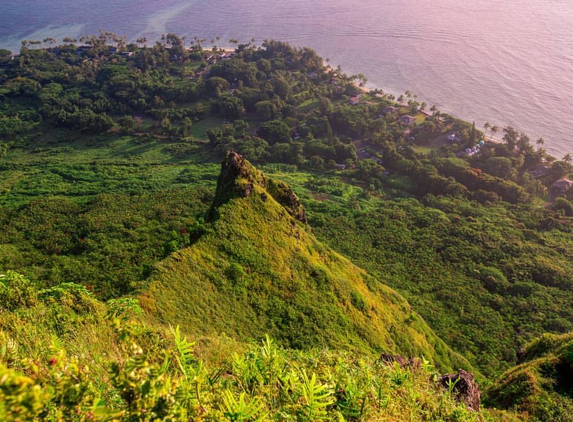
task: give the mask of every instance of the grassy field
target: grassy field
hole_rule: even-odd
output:
[[[201,144],[190,142],[173,142],[145,136],[118,136],[113,134],[100,136],[81,136],[70,139],[74,134],[66,131],[54,131],[33,142],[28,149],[12,149],[0,167],[0,205],[9,206],[21,206],[34,197],[49,195],[70,197],[80,201],[86,201],[101,193],[134,194],[176,187],[183,187],[190,184],[214,187],[218,170],[218,158],[212,156]],[[213,122],[206,122],[202,130],[199,126],[196,131],[203,133],[205,126],[217,124]]]

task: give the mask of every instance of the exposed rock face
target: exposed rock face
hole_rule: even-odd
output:
[[[287,184],[268,179],[266,188],[273,198],[287,210],[292,217],[306,224],[308,222],[305,209],[296,195]]]
[[[286,209],[292,217],[306,224],[307,218],[305,209],[296,195],[287,184],[268,179],[239,154],[234,151],[229,151],[222,165],[219,177],[214,201],[209,214],[209,219],[213,219],[217,208],[234,198],[241,197],[248,197],[256,191],[255,186],[257,185],[263,188],[266,192],[261,193],[261,198],[265,203],[268,199],[267,193]]]
[[[387,364],[388,365],[392,365],[396,362],[401,368],[416,369],[420,368],[422,363],[421,359],[415,357],[408,359],[402,356],[398,355],[393,355],[384,353],[379,356],[378,362]]]
[[[400,367],[404,367],[407,363],[408,361],[405,357],[398,355],[393,355],[384,353],[383,352],[378,360],[378,362],[383,363],[384,363],[390,366],[397,362]]]
[[[254,180],[255,176],[263,176],[255,169],[239,154],[233,151],[229,151],[225,159],[222,164],[220,174],[218,178],[214,207],[218,207],[234,197],[248,197],[254,188]],[[261,183],[265,184],[264,177]]]
[[[475,382],[472,374],[464,370],[460,369],[457,374],[449,374],[440,376],[438,382],[445,388],[449,388],[453,385],[452,391],[458,400],[466,405],[470,410],[479,411],[481,399],[481,393],[479,387]]]

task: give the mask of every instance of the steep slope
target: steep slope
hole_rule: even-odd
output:
[[[496,407],[526,412],[532,416],[533,420],[550,421],[573,421],[573,333],[562,335],[546,334],[527,345],[522,354],[522,363],[503,374],[487,391],[487,403]]]
[[[469,367],[468,363],[444,344],[401,296],[316,240],[309,227],[302,223],[306,219],[304,209],[296,196],[285,184],[268,179],[239,155],[231,151],[223,163],[213,206],[209,214],[209,224],[198,224],[193,233],[202,233],[191,247],[178,251],[156,266],[147,290],[140,295],[142,307],[161,322],[180,325],[185,331],[194,334],[213,334],[224,332],[240,339],[258,339],[268,334],[285,346],[298,348],[321,347],[402,354],[408,356],[424,356],[443,368]]]

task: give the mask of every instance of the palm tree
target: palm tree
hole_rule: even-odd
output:
[[[539,149],[540,149],[544,146],[545,142],[543,138],[539,138],[536,142],[537,145]]]
[[[573,163],[573,158],[571,154],[569,153],[567,153],[562,159],[562,161],[568,164],[569,164]]]
[[[487,122],[482,126],[484,127],[484,131],[486,132],[491,128],[491,124],[488,122]]]
[[[499,127],[495,125],[493,125],[490,129],[492,135],[491,136],[492,139],[499,130]]]

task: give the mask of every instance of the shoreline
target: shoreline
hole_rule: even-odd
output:
[[[503,144],[503,139],[491,136],[486,135],[485,131],[478,129],[484,133],[483,139],[487,142],[497,144]],[[355,83],[354,86],[364,94],[369,94],[378,89],[385,91],[381,88],[371,88],[364,86],[360,86]],[[424,111],[420,110],[419,112],[423,114],[428,117],[432,117],[432,114],[425,110]],[[454,115],[451,115],[455,118],[469,122],[468,120],[459,117]],[[399,102],[394,99],[395,104],[404,106],[405,104]],[[325,64],[329,68],[333,68],[329,64]],[[436,107],[438,106],[434,104]],[[449,114],[451,113],[446,113]]]

